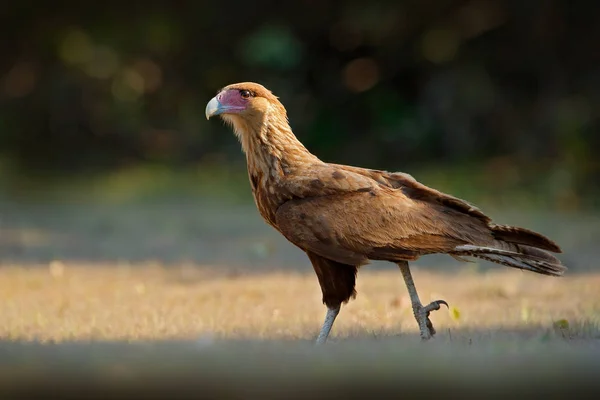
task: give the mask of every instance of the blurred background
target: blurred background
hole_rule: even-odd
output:
[[[310,272],[305,256],[262,222],[253,204],[246,173],[245,158],[231,130],[217,120],[205,121],[204,106],[219,88],[236,81],[256,81],[270,88],[285,104],[295,133],[314,154],[327,161],[410,173],[421,182],[475,203],[500,223],[511,223],[536,229],[558,241],[566,251],[563,260],[576,271],[593,268],[598,255],[600,180],[599,137],[600,81],[600,2],[549,0],[466,1],[432,0],[383,2],[307,0],[291,2],[229,0],[170,3],[148,2],[44,3],[8,2],[0,7],[3,34],[0,41],[0,252],[3,262],[48,263],[56,260],[190,262],[223,266],[248,271],[297,265]],[[435,257],[418,262],[433,267]]]

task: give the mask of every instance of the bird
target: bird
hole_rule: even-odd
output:
[[[419,328],[420,338],[425,342],[436,334],[429,313],[449,304],[444,300],[437,300],[425,305],[421,302],[408,264],[428,254],[446,254],[459,260],[471,256],[510,267],[550,276],[562,276],[567,269],[552,253],[563,253],[555,242],[539,233],[520,227],[497,224],[473,204],[424,185],[407,173],[386,171],[325,162],[309,151],[293,133],[286,110],[279,98],[263,85],[251,81],[226,85],[206,104],[205,115],[207,120],[217,115],[233,130],[246,157],[248,177],[256,207],[264,220],[295,246],[305,252],[316,274],[321,290],[323,303],[327,308],[324,321],[316,339],[316,344],[326,343],[342,305],[356,298],[356,279],[359,268],[375,260],[391,262],[398,265],[410,298],[413,314]]]

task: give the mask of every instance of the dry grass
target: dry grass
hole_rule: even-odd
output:
[[[49,266],[25,268],[6,266],[0,268],[0,291],[3,303],[0,319],[0,398],[43,397],[49,392],[73,398],[86,394],[102,398],[130,398],[143,392],[150,397],[228,398],[295,398],[356,397],[358,393],[375,398],[413,393],[421,397],[464,393],[513,397],[534,384],[537,394],[568,395],[596,381],[600,346],[600,274],[574,275],[559,279],[504,269],[485,274],[454,270],[443,274],[416,269],[413,273],[423,301],[442,297],[457,309],[433,313],[439,339],[421,345],[399,271],[360,271],[358,283],[358,298],[344,307],[334,327],[332,341],[324,347],[312,346],[325,312],[316,278],[310,270],[305,273],[266,273],[262,275],[241,275],[187,265],[165,268],[158,265],[83,265],[54,263]]]
[[[316,278],[308,268],[307,273],[276,273],[243,276],[222,274],[215,270],[187,265],[165,268],[155,265],[82,265],[53,263],[33,268],[3,267],[0,271],[0,291],[4,300],[0,318],[0,337],[16,340],[144,340],[216,338],[233,339],[314,339],[326,310],[320,301],[320,292]],[[507,269],[481,274],[453,269],[444,274],[415,269],[414,275],[422,300],[446,299],[454,309],[435,312],[432,318],[440,337],[457,338],[465,331],[479,331],[479,337],[486,337],[485,332],[508,332],[526,329],[542,334],[557,321],[565,319],[569,324],[569,335],[582,338],[600,336],[599,330],[594,327],[600,316],[600,274],[575,275],[558,279]],[[396,271],[369,271],[368,267],[359,273],[356,299],[343,308],[332,332],[332,339],[385,337],[391,335],[416,334],[417,329],[401,275]]]

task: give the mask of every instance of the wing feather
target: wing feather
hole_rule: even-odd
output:
[[[369,259],[377,259],[394,261],[403,260],[413,260],[424,254],[452,251],[456,246],[471,243],[484,243],[492,241],[491,233],[483,221],[455,210],[443,206],[410,199],[400,190],[380,185],[372,187],[368,190],[346,191],[320,196],[291,200],[280,206],[276,213],[276,221],[278,228],[285,237],[299,247],[330,259],[347,264],[356,265],[366,264]]]

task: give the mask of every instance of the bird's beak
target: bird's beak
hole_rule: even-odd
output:
[[[225,109],[217,99],[215,95],[208,103],[205,110],[205,115],[208,121],[209,118],[210,120],[210,117],[221,114]]]

